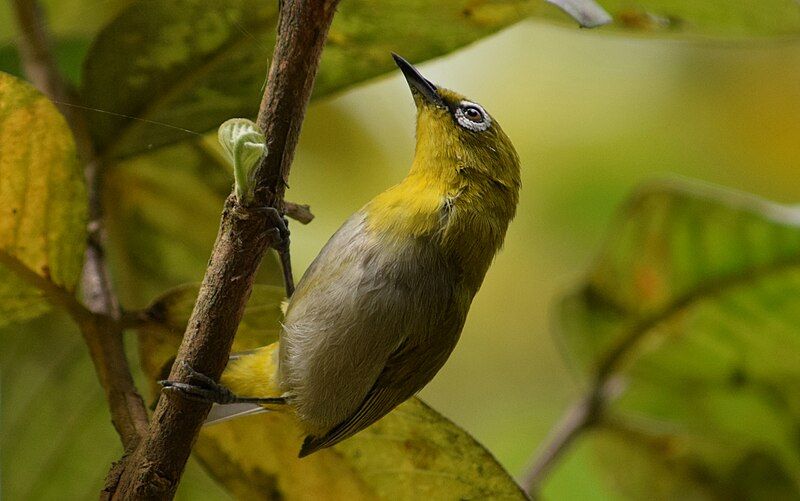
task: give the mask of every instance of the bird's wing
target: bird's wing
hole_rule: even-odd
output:
[[[407,344],[402,346],[390,356],[382,372],[355,413],[322,436],[306,436],[299,455],[303,457],[323,448],[329,447],[351,436],[372,424],[391,411],[395,407],[415,394],[438,370],[449,355],[449,351],[434,359],[427,357],[424,346]]]

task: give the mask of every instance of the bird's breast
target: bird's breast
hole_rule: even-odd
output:
[[[280,343],[279,379],[282,390],[292,397],[297,415],[312,429],[323,430],[340,422],[353,413],[385,366],[387,360],[404,344],[428,344],[430,354],[440,353],[442,361],[455,344],[472,296],[460,286],[459,269],[442,254],[440,246],[430,244],[425,238],[400,237],[369,227],[367,214],[362,212],[352,217],[332,238],[303,277],[289,306]]]

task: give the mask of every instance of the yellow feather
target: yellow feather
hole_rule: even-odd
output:
[[[221,383],[229,388],[237,395],[265,395],[274,396],[279,395],[280,391],[274,380],[276,362],[275,357],[278,344],[274,343],[230,361],[221,378]]]
[[[402,182],[377,196],[364,207],[369,230],[386,236],[402,238],[439,235],[438,245],[458,256],[466,269],[482,277],[493,256],[502,244],[508,222],[513,218],[516,208],[520,183],[519,160],[511,142],[496,122],[484,133],[476,134],[454,125],[450,112],[439,107],[418,106],[416,151],[409,174]],[[464,96],[445,89],[438,90],[447,102],[457,103],[463,100]]]

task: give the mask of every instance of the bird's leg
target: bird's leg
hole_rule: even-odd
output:
[[[227,404],[241,403],[266,404],[285,404],[287,400],[283,397],[239,397],[228,388],[205,375],[196,371],[183,361],[183,367],[187,371],[192,382],[188,383],[166,380],[159,381],[163,391],[176,393],[187,399],[206,403]]]
[[[253,212],[260,212],[266,214],[271,224],[267,232],[272,240],[271,245],[278,253],[281,261],[287,297],[291,297],[294,291],[294,283],[289,250],[290,244],[290,232],[288,228],[288,219],[275,208],[270,206],[251,208],[249,210]]]

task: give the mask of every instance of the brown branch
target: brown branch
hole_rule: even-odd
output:
[[[190,320],[170,376],[174,380],[186,380],[185,364],[217,380],[226,365],[234,335],[251,291],[256,270],[270,243],[267,231],[271,225],[262,214],[237,205],[235,196],[231,195],[226,202],[212,255]],[[276,46],[258,121],[270,143],[269,152],[263,161],[256,180],[256,205],[282,208],[284,189],[325,40],[338,0],[282,0]],[[155,411],[148,434],[121,467],[114,468],[107,480],[104,496],[116,499],[168,499],[173,496],[194,442],[211,405],[162,395]]]
[[[576,402],[562,417],[545,440],[543,445],[534,455],[534,459],[520,483],[532,498],[536,498],[538,487],[563,453],[567,451],[568,447],[586,430],[590,428],[599,421],[604,403],[599,391],[589,393]]]
[[[55,298],[67,309],[78,324],[87,344],[97,373],[106,394],[113,422],[126,448],[133,447],[147,428],[147,414],[144,404],[135,387],[124,350],[119,306],[111,286],[101,244],[103,233],[101,195],[101,168],[95,154],[85,116],[80,108],[66,105],[79,101],[61,75],[56,66],[40,5],[35,0],[13,0],[12,4],[19,29],[19,45],[25,72],[36,87],[55,102],[66,119],[74,135],[79,156],[85,165],[89,207],[89,239],[82,276],[82,289],[85,308],[79,308],[62,296],[49,294],[49,298]],[[39,283],[40,288],[47,292],[45,284]]]
[[[19,34],[17,41],[25,72],[32,83],[44,94],[54,100],[60,102],[66,101],[68,97],[68,92],[61,75],[56,69],[56,64],[50,48],[51,46],[48,34],[44,26],[42,10],[38,2],[29,0],[13,0],[12,3],[16,17]],[[57,103],[63,114],[67,114]]]
[[[309,205],[303,204],[299,204],[292,202],[284,201],[284,211],[287,216],[305,225],[311,222],[315,216],[311,211]]]
[[[769,264],[748,269],[712,280],[675,298],[660,310],[642,318],[635,322],[614,348],[605,355],[595,369],[591,386],[572,408],[559,420],[551,434],[537,452],[521,482],[528,494],[535,497],[541,483],[559,458],[583,432],[603,422],[605,418],[604,414],[609,405],[623,390],[616,375],[628,355],[635,350],[647,333],[698,302],[718,296],[733,288],[744,286],[770,275],[784,273],[793,268],[800,267],[800,256],[793,256]]]

